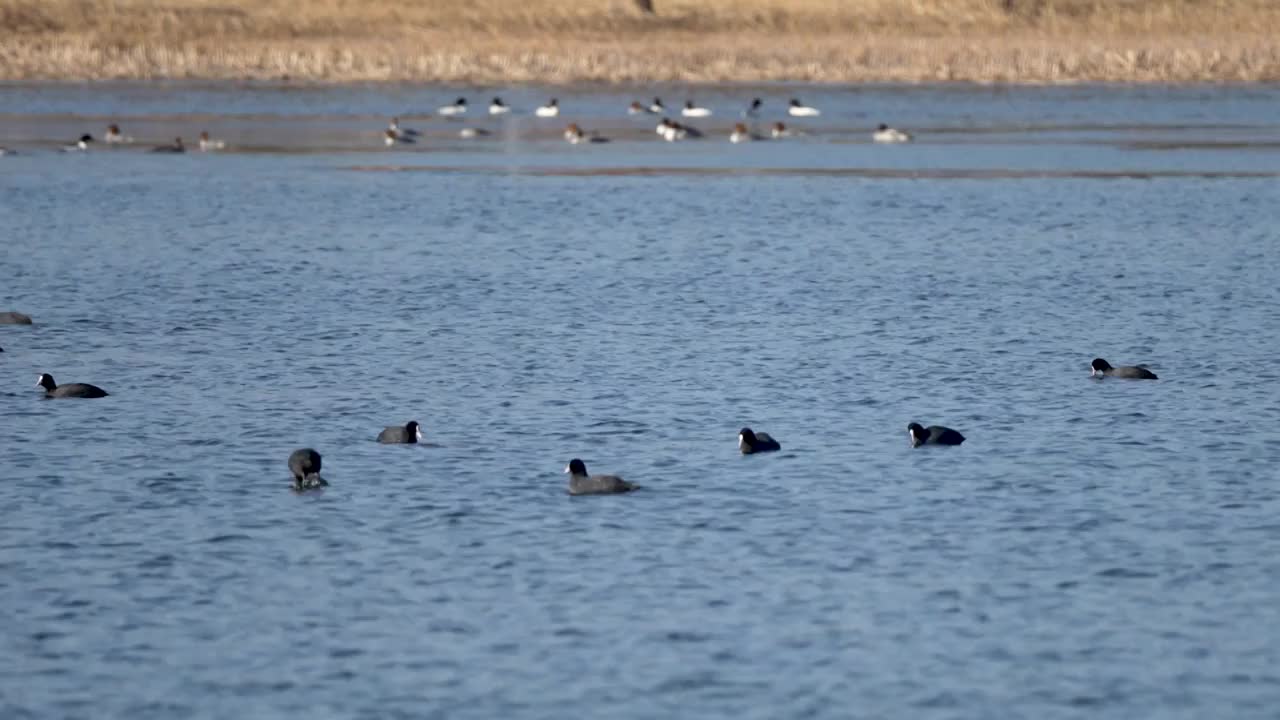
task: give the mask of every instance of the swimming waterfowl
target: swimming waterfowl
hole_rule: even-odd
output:
[[[8,324],[33,325],[32,318],[28,315],[14,311],[0,312],[0,325]]]
[[[789,101],[788,114],[795,117],[815,117],[821,114],[819,110],[813,107],[802,104],[799,100],[794,98]]]
[[[729,137],[730,142],[738,143],[764,139],[756,134],[749,132],[745,124],[741,123],[737,123]]]
[[[745,111],[743,111],[743,116],[749,118],[754,118],[759,116],[762,106],[762,100],[759,98],[755,98]]]
[[[225,141],[218,139],[212,139],[207,131],[202,131],[199,140],[199,148],[201,152],[208,152],[225,149]]]
[[[381,431],[377,438],[377,442],[385,444],[416,444],[423,438],[418,421],[409,421],[406,425],[388,427]]]
[[[293,490],[302,491],[324,487],[330,484],[319,475],[322,465],[321,455],[312,448],[305,448],[294,451],[289,457],[288,466],[293,477]]]
[[[582,460],[576,458],[571,461],[564,471],[570,475],[568,491],[570,495],[610,494],[623,493],[635,490],[637,486],[616,476],[608,475],[589,475]]]
[[[154,153],[169,153],[174,154],[181,153],[185,153],[185,149],[181,137],[176,137],[173,143],[154,147],[150,151]]]
[[[0,146],[0,156],[11,155],[15,155],[18,153],[6,147]]]
[[[62,152],[80,152],[87,151],[90,144],[94,142],[94,137],[90,134],[84,134],[74,143],[62,147]]]
[[[552,98],[546,105],[538,107],[535,111],[535,116],[547,118],[558,116],[560,110],[557,98]]]
[[[903,143],[912,141],[912,136],[908,133],[892,128],[885,124],[880,124],[873,133],[873,141],[879,143]]]
[[[488,136],[492,134],[491,132],[483,128],[473,127],[469,127],[463,128],[459,131],[459,137],[463,139],[474,139],[480,137]]]
[[[681,112],[682,116],[689,117],[707,117],[712,115],[712,112],[709,108],[697,106],[690,100],[685,103],[685,105]]]
[[[488,109],[489,115],[495,115],[506,114],[510,112],[511,108],[503,103],[500,97],[494,97]]]
[[[661,114],[666,112],[666,109],[659,97],[655,97],[649,107],[650,112],[654,114]]]
[[[1113,367],[1105,359],[1095,358],[1091,363],[1091,376],[1112,377],[1127,379],[1149,379],[1154,380],[1158,379],[1157,375],[1140,365],[1136,366],[1129,366]]]
[[[46,396],[52,398],[100,398],[109,396],[107,392],[96,386],[84,383],[73,383],[62,385],[57,385],[52,376],[46,372],[38,377],[37,385],[45,390]]]
[[[133,141],[133,138],[124,136],[117,124],[110,124],[103,138],[104,141],[109,144],[128,143]]]
[[[924,427],[917,423],[913,422],[908,425],[908,430],[913,448],[922,445],[960,445],[966,438],[959,432],[943,426],[935,426]]]
[[[566,128],[563,134],[566,141],[571,144],[592,143],[602,143],[609,142],[608,138],[598,136],[594,133],[586,133],[575,123],[571,123]]]
[[[702,136],[701,132],[695,128],[677,123],[665,117],[655,130],[665,141],[672,142],[689,138],[698,138]]]
[[[776,139],[791,136],[794,132],[787,128],[785,124],[781,122],[774,122],[771,128],[771,136]]]
[[[748,427],[742,428],[738,437],[738,446],[741,454],[748,454],[777,451],[781,449],[780,443],[775,440],[768,434],[763,432],[755,433]]]
[[[393,117],[388,125],[388,130],[392,132],[398,137],[416,137],[421,134],[418,130],[410,128],[402,127],[398,117]]]
[[[643,114],[653,114],[655,111],[651,108],[646,107],[637,101],[633,101],[628,108],[628,114],[634,115]]]
[[[397,134],[394,130],[389,129],[384,132],[383,138],[385,146],[393,146],[399,144],[412,144],[416,142],[414,138],[404,135]]]
[[[467,100],[463,97],[458,97],[453,104],[443,106],[437,109],[437,114],[445,116],[453,116],[465,114],[467,110]]]

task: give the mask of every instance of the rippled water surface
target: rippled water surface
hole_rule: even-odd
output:
[[[561,91],[565,118],[447,123],[424,114],[460,92],[451,88],[0,87],[0,142],[20,152],[0,159],[0,309],[32,314],[35,326],[0,326],[0,718],[565,718],[569,717],[1270,718],[1280,703],[1280,258],[1279,89],[718,89],[700,93],[719,108],[702,143],[666,144],[624,113],[627,91]],[[827,111],[801,137],[735,146],[724,141],[734,110],[759,93],[775,106],[795,92]],[[561,470],[572,456],[644,486],[631,496],[568,498]],[[288,491],[287,453],[305,445],[323,452],[330,489],[301,497]],[[130,149],[61,155],[56,146],[116,119],[138,138]],[[137,149],[206,128],[232,144],[223,154],[158,156]],[[39,372],[106,387],[106,400],[44,401],[33,384]],[[904,427],[910,420],[954,426],[969,437],[961,448],[911,450]],[[389,151],[377,143],[387,115],[415,113],[423,141]],[[1151,366],[1159,382],[1090,379],[1092,357]],[[741,457],[735,435],[744,424],[775,435],[783,452]],[[892,148],[868,143],[867,129],[884,120],[917,132],[917,143]],[[428,445],[378,446],[379,429],[419,419]],[[557,135],[573,119],[615,142],[569,148]],[[532,108],[546,91],[512,90],[509,103]],[[471,144],[455,136],[467,124],[495,133]]]

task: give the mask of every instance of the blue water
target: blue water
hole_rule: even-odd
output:
[[[1004,89],[1004,113],[989,89],[804,89],[805,100],[838,109],[855,100],[933,121],[910,147],[871,146],[853,112],[829,111],[808,137],[752,145],[660,143],[642,121],[590,115],[616,142],[572,149],[527,119],[483,143],[460,143],[440,120],[411,152],[375,147],[380,125],[412,95],[431,108],[456,89],[361,88],[236,92],[224,88],[0,87],[0,140],[22,154],[0,158],[0,309],[29,312],[36,325],[0,327],[0,718],[658,718],[1272,718],[1280,698],[1280,410],[1277,89]],[[170,126],[286,138],[292,126],[322,127],[334,141],[173,157],[126,151],[63,155],[51,151],[70,132],[99,132],[97,116],[171,136]],[[568,498],[561,470],[571,457],[644,486],[629,496]],[[317,447],[331,488],[301,497],[288,491],[288,452]],[[39,372],[107,388],[106,400],[44,401],[33,384]],[[911,450],[904,427],[912,420],[954,426],[969,438],[963,447]],[[1092,357],[1151,366],[1159,382],[1090,379]],[[426,446],[379,446],[376,432],[414,418],[423,423]],[[735,435],[744,424],[773,434],[783,452],[741,457]],[[624,92],[580,92],[584,103],[611,108]],[[210,96],[241,99],[187,116]]]

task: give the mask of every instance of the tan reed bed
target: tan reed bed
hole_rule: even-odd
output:
[[[421,0],[417,2],[241,0],[0,0],[0,79],[244,79],[316,82],[397,81],[481,83],[670,82],[707,83],[770,81],[861,82],[1251,82],[1280,80],[1280,0],[654,0],[657,15],[632,10],[630,0]]]

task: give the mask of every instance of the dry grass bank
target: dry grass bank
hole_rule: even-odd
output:
[[[492,83],[620,82],[845,81],[1175,82],[1280,80],[1280,5],[1276,0],[655,0],[657,15],[635,11],[630,0],[441,0],[396,3],[373,0],[0,0],[0,79],[190,78],[331,81],[405,80]]]

